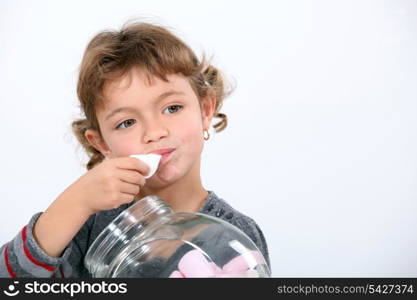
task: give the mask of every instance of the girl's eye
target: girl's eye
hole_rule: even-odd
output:
[[[118,125],[117,124],[116,129],[125,129],[132,126],[132,125],[136,123],[136,120],[132,119],[129,119],[122,122]],[[172,106],[168,106],[163,112],[165,113],[172,114],[177,112],[183,108],[183,106],[181,105],[170,105]]]
[[[118,125],[117,125],[116,129],[121,129],[119,128],[123,129],[127,128],[131,126],[135,123],[137,122],[133,119],[129,119],[124,121],[123,122]]]
[[[165,113],[166,111],[170,114],[174,113],[182,109],[184,107],[181,105],[170,105],[172,106],[168,106],[164,111]]]

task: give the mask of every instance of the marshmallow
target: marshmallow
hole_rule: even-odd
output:
[[[160,160],[162,156],[158,154],[151,153],[149,154],[142,154],[130,155],[130,157],[132,157],[136,158],[140,160],[149,166],[150,170],[151,171],[147,174],[149,175],[144,176],[146,179],[154,175],[154,174],[157,170]]]

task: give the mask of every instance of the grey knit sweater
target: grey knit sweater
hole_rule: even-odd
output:
[[[41,213],[35,214],[31,219],[28,225],[21,230],[14,239],[4,245],[0,249],[0,277],[55,277],[60,278],[65,277],[86,278],[92,276],[84,265],[84,258],[91,244],[107,225],[132,203],[121,206],[116,209],[100,212],[91,216],[66,248],[61,256],[57,258],[48,256],[40,247],[34,238],[32,232],[34,225]],[[270,267],[270,261],[266,242],[263,234],[261,230],[254,220],[232,208],[229,204],[219,197],[214,192],[210,191],[200,210],[201,213],[213,216],[221,219],[237,227],[249,236],[261,251]]]

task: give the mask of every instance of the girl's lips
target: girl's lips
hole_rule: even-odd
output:
[[[164,165],[170,158],[172,151],[164,154],[162,154],[162,156],[158,167]]]
[[[167,154],[168,154],[175,150],[174,148],[167,148],[165,149],[161,149],[150,152],[156,154],[162,155]]]

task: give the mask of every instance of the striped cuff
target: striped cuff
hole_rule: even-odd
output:
[[[54,273],[61,273],[59,268],[65,260],[67,260],[70,254],[72,246],[72,243],[65,249],[60,258],[52,257],[45,253],[43,249],[37,243],[32,233],[34,225],[39,217],[43,213],[36,213],[31,219],[28,225],[24,227],[12,241],[6,245],[2,254],[7,271],[10,277],[50,277],[55,276]]]

